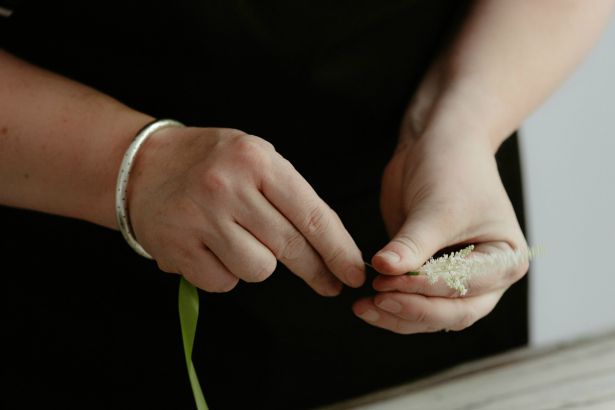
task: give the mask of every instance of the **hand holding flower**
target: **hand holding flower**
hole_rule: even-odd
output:
[[[376,296],[356,301],[354,312],[370,324],[404,334],[436,331],[444,329],[459,330],[466,328],[490,312],[508,287],[521,278],[527,270],[527,258],[521,258],[517,264],[492,264],[491,271],[469,277],[464,288],[452,287],[445,281],[431,281],[427,275],[411,276],[404,273],[418,270],[429,258],[441,250],[473,244],[475,248],[469,258],[486,257],[494,260],[515,250],[525,251],[527,246],[514,212],[499,176],[493,152],[486,139],[452,134],[424,134],[418,137],[407,131],[383,175],[381,206],[384,219],[392,239],[372,260],[373,265],[382,274],[374,280],[373,286],[379,292]]]

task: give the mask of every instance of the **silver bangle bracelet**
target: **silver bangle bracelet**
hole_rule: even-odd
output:
[[[127,199],[127,192],[130,174],[137,154],[142,144],[154,133],[162,129],[170,127],[183,127],[184,125],[178,121],[167,119],[159,119],[148,124],[137,133],[134,139],[126,151],[119,170],[116,187],[116,194],[115,198],[117,223],[123,236],[128,244],[135,252],[144,257],[149,259],[153,259],[151,255],[136,241],[129,217]]]

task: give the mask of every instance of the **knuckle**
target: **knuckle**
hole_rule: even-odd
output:
[[[224,280],[220,280],[215,284],[214,289],[210,290],[213,292],[222,293],[228,292],[235,288],[239,281],[237,277],[231,276],[227,276]]]
[[[298,172],[293,164],[287,159],[279,154],[276,155],[278,165],[286,170],[289,173]]]
[[[462,316],[460,320],[457,325],[452,328],[452,330],[459,331],[466,329],[473,325],[478,319],[479,317],[475,311],[473,310],[475,309],[468,309]]]
[[[240,164],[251,166],[257,169],[259,169],[265,165],[269,156],[269,152],[265,147],[263,143],[256,138],[247,136],[236,139],[234,146],[235,153]]]
[[[182,270],[181,274],[187,281],[194,284],[205,291],[213,293],[223,293],[231,290],[238,284],[238,278],[227,274],[217,274],[213,273],[204,274],[196,269],[187,268],[189,269]]]
[[[178,273],[182,276],[189,282],[193,284],[196,284],[200,282],[199,280],[199,276],[194,270],[190,269],[180,269]],[[203,289],[206,290],[208,289]]]
[[[455,288],[448,286],[446,286],[445,291],[445,297],[450,298],[459,298],[461,295],[459,290]],[[465,294],[465,296],[468,296],[468,294]],[[469,288],[472,289],[474,288]]]
[[[313,286],[322,287],[330,287],[337,282],[329,271],[325,267],[320,267],[320,268],[313,270],[305,275],[304,280],[308,283]]]
[[[506,276],[506,280],[510,283],[514,283],[518,281],[524,277],[527,272],[529,268],[529,263],[528,261],[524,261],[523,263],[508,271]]]
[[[166,263],[166,262],[159,260],[156,261],[156,262],[159,269],[160,270],[167,273],[177,273],[177,270],[172,267],[171,265]]]
[[[339,264],[341,260],[343,260],[344,255],[346,254],[345,250],[341,247],[335,247],[324,257],[324,261],[327,265],[331,266],[332,265]]]
[[[409,319],[413,322],[421,324],[425,324],[429,325],[427,311],[424,309],[416,309],[411,311]]]
[[[342,224],[342,223],[341,219],[336,211],[330,207],[330,206],[326,203],[324,204],[329,215],[336,223]]]
[[[237,129],[231,128],[215,128],[211,129],[218,133],[219,136],[225,138],[240,138],[247,135],[245,132]]]
[[[464,315],[460,324],[462,328],[463,329],[467,328],[471,326],[475,323],[477,319],[476,314],[471,311]]]
[[[325,232],[328,227],[329,223],[324,210],[319,206],[314,206],[308,213],[306,223],[305,222],[306,231],[311,235],[317,236]]]
[[[264,148],[271,151],[275,151],[275,149],[274,145],[270,142],[260,137],[253,135],[248,135],[248,139],[249,137],[254,143],[259,145]]]
[[[434,285],[426,277],[418,276],[420,277],[407,276],[403,276],[403,279],[408,282],[413,289],[415,293],[423,295],[428,295],[432,293]]]
[[[251,282],[261,282],[265,280],[272,275],[276,268],[277,262],[275,258],[271,258],[271,260],[265,263],[263,263],[252,269],[245,275],[246,281]]]
[[[282,245],[279,252],[276,255],[279,259],[290,260],[296,259],[302,254],[305,249],[307,243],[304,237],[298,232],[294,232]]]
[[[230,181],[228,177],[221,171],[212,169],[204,172],[201,178],[201,184],[203,189],[207,192],[218,194],[228,192],[230,188]]]

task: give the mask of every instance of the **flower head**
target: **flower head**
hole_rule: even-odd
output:
[[[433,259],[433,257],[422,266],[415,272],[410,272],[410,274],[419,275],[425,275],[431,283],[435,283],[442,278],[449,287],[458,291],[461,296],[465,295],[468,290],[468,283],[471,277],[478,275],[484,274],[498,270],[509,269],[527,262],[535,257],[538,252],[538,248],[532,248],[493,252],[489,254],[475,254],[471,257],[467,257],[474,251],[474,245],[470,245],[460,250]]]

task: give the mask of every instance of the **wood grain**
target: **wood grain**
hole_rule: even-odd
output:
[[[431,410],[498,410],[525,409],[548,410],[570,409],[615,410],[615,332],[575,342],[544,349],[523,349],[460,366],[426,379],[327,407],[331,410],[352,409],[406,410],[410,409]]]

